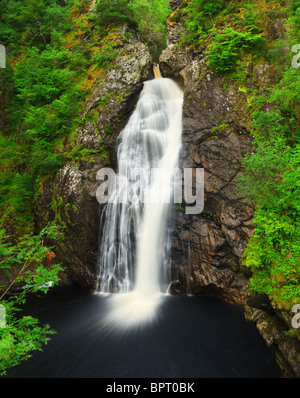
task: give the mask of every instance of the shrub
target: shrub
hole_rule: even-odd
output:
[[[251,51],[252,49],[262,47],[264,40],[260,34],[253,34],[250,32],[246,32],[236,31],[231,28],[227,28],[223,33],[219,33],[214,36],[210,45],[209,45],[207,53],[210,65],[220,74],[230,71],[234,68],[238,59],[243,53]]]
[[[137,28],[141,41],[147,45],[152,55],[157,58],[166,45],[166,18],[170,11],[169,1],[165,0],[157,0],[153,1],[147,0],[134,0],[130,1],[122,0],[117,0],[111,1],[106,0],[102,1],[98,1],[96,9],[98,26],[107,27],[112,24],[125,24]]]
[[[98,22],[100,26],[104,26],[106,27],[111,24],[116,23],[126,23],[132,25],[136,25],[136,21],[133,10],[130,6],[129,2],[126,0],[102,0],[97,2],[96,9],[98,16]]]
[[[226,2],[222,0],[218,0],[213,2],[205,0],[192,0],[188,3],[188,7],[182,12],[187,15],[184,21],[187,29],[187,35],[183,38],[183,42],[196,46],[200,45],[202,40],[206,38],[208,29],[211,25],[211,18],[220,12],[226,6]]]
[[[195,0],[195,3],[198,3],[198,7],[203,10],[203,14],[208,16],[211,17],[212,17],[218,13],[223,9],[224,9],[226,5],[226,1],[222,0],[209,1],[205,0]]]
[[[269,295],[274,304],[289,306],[300,301],[300,271],[299,267],[300,247],[300,171],[299,167],[300,161],[299,110],[300,95],[299,97],[300,77],[296,69],[292,68],[287,56],[286,64],[281,67],[281,73],[276,84],[261,96],[254,96],[251,102],[253,109],[253,125],[255,137],[253,144],[253,151],[244,158],[244,171],[240,179],[241,192],[256,205],[257,209],[254,220],[255,230],[244,253],[246,265],[252,269],[251,288],[256,291]],[[292,27],[295,15],[292,14],[289,20]],[[296,28],[293,35],[297,35]]]
[[[5,374],[6,370],[20,363],[21,361],[29,358],[34,350],[42,350],[43,345],[49,340],[49,335],[55,332],[47,325],[40,325],[38,320],[29,316],[17,316],[29,293],[43,292],[46,293],[49,289],[48,282],[52,281],[53,286],[59,282],[58,273],[62,268],[57,264],[44,266],[46,256],[50,249],[44,245],[44,238],[57,239],[61,236],[56,226],[48,226],[37,235],[25,235],[14,244],[7,242],[7,237],[4,230],[0,230],[0,269],[5,272],[9,272],[13,268],[19,267],[17,275],[8,286],[0,286],[0,302],[6,311],[5,327],[0,328],[0,374]],[[15,283],[19,283],[22,288],[17,294],[11,294],[11,288]]]

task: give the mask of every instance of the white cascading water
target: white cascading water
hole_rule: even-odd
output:
[[[99,272],[98,291],[106,293],[123,293],[111,296],[110,311],[107,322],[118,322],[128,326],[152,319],[158,304],[170,281],[162,277],[164,272],[161,265],[168,263],[167,219],[173,190],[169,175],[177,166],[181,144],[183,92],[173,80],[161,77],[158,67],[154,66],[155,79],[145,82],[135,110],[125,128],[120,135],[117,155],[118,165],[117,184],[113,195],[114,203],[107,203],[101,223],[101,240],[99,251],[98,268]],[[140,178],[136,178],[136,170],[140,170]]]

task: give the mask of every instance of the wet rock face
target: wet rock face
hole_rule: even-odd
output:
[[[174,226],[173,252],[174,280],[179,280],[176,285],[177,292],[208,293],[215,293],[229,301],[240,304],[244,302],[247,280],[240,263],[240,257],[251,235],[253,210],[239,199],[236,192],[236,182],[241,166],[241,157],[251,149],[251,138],[247,129],[247,120],[243,119],[244,94],[233,86],[223,87],[221,80],[209,70],[202,55],[178,46],[178,41],[183,29],[180,24],[168,27],[169,45],[161,55],[160,64],[162,74],[176,79],[184,90],[183,127],[183,141],[180,167],[205,168],[205,201],[204,212],[193,217],[178,210]],[[98,83],[90,95],[80,117],[86,121],[77,132],[77,140],[82,148],[95,151],[95,156],[91,159],[68,163],[58,172],[53,181],[45,181],[41,189],[36,214],[37,224],[42,227],[49,219],[58,218],[65,227],[65,238],[57,247],[57,259],[65,265],[70,279],[91,290],[95,288],[98,247],[99,223],[101,210],[95,193],[100,182],[96,180],[97,171],[102,167],[115,167],[115,147],[117,138],[128,119],[136,103],[144,81],[153,78],[151,55],[142,43],[128,43],[123,49],[114,65]],[[109,156],[109,161],[101,156],[103,145]]]
[[[293,313],[283,308],[273,308],[268,297],[265,295],[259,293],[251,292],[247,298],[247,303],[245,307],[245,319],[249,322],[256,324],[258,330],[264,339],[267,345],[275,350],[277,362],[282,372],[282,376],[286,378],[300,378],[300,343],[299,336],[296,335],[296,328],[294,331],[294,336],[289,335],[292,322]]]
[[[114,157],[115,143],[122,129],[125,125],[138,99],[139,94],[143,87],[143,82],[149,79],[153,78],[153,69],[151,56],[145,45],[139,42],[125,45],[120,56],[116,59],[114,67],[108,71],[95,88],[89,98],[81,115],[82,118],[87,118],[93,112],[98,114],[94,122],[94,128],[98,137],[98,141],[103,140],[105,147],[110,153],[111,161]],[[92,128],[86,124],[81,130],[83,138],[94,141],[97,148],[97,142],[91,136],[95,137],[95,133]],[[87,129],[88,135],[83,131]]]
[[[104,167],[110,167],[115,168],[115,158],[116,140],[134,108],[144,81],[153,77],[151,57],[146,47],[141,43],[127,44],[115,62],[115,68],[108,71],[106,75],[100,80],[89,97],[80,117],[86,122],[76,132],[76,140],[64,149],[70,153],[74,145],[78,145],[82,149],[92,150],[95,155],[79,161],[73,160],[68,163],[58,172],[53,180],[44,180],[41,185],[35,211],[37,228],[41,228],[47,224],[49,220],[56,219],[58,223],[64,227],[64,238],[56,244],[55,251],[57,261],[62,263],[66,270],[66,279],[70,282],[76,282],[81,286],[91,291],[95,290],[97,273],[98,240],[100,216],[103,209],[97,201],[96,192],[100,182],[96,178],[98,170]]]
[[[194,53],[175,44],[171,39],[168,48],[161,54],[160,65],[163,75],[174,76],[184,90],[183,127],[181,168],[204,168],[205,202],[203,213],[191,216],[182,211],[177,212],[177,221],[173,228],[174,232],[172,261],[174,268],[174,280],[179,280],[181,287],[176,283],[177,291],[184,292],[189,291],[195,294],[216,294],[226,300],[244,306],[248,281],[247,272],[241,264],[241,256],[253,232],[252,218],[254,213],[252,208],[243,201],[237,190],[237,181],[241,168],[241,162],[244,155],[251,150],[251,138],[248,128],[248,123],[243,114],[245,96],[238,88],[230,84],[225,87],[221,79],[209,69],[202,54]],[[182,26],[169,27],[170,38],[176,37],[176,31],[182,31]]]
[[[99,183],[96,179],[97,170],[105,165],[103,161],[100,157],[91,164],[83,162],[79,165],[76,165],[68,163],[58,172],[53,181],[48,180],[43,183],[37,203],[36,208],[36,221],[39,228],[47,224],[49,220],[56,220],[57,224],[62,225],[63,238],[55,243],[56,262],[61,262],[66,271],[62,278],[63,283],[76,282],[84,288],[90,290],[94,290],[97,258],[98,234],[99,224],[100,206],[96,198],[96,191]]]

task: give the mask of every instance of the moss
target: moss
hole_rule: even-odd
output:
[[[214,219],[213,215],[206,213],[202,212],[204,213],[201,213],[201,217],[206,219],[209,220],[214,220]]]
[[[221,138],[219,137],[215,135],[216,136],[212,136],[208,138],[207,139],[206,141],[214,140],[218,140]]]
[[[246,93],[247,93],[247,88],[245,87],[240,86],[238,87],[239,91]]]
[[[229,126],[228,124],[222,123],[221,125],[214,127],[211,128],[211,132],[212,134],[218,132],[222,132],[226,130]],[[211,138],[212,140],[212,137]]]
[[[185,208],[181,205],[177,204],[179,205],[173,205],[172,208],[173,210],[181,212],[185,212]]]
[[[110,135],[111,135],[113,131],[113,127],[112,123],[109,123],[104,129],[105,134],[109,136]]]

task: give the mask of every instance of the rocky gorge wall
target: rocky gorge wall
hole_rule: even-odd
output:
[[[81,115],[82,127],[76,131],[76,140],[71,143],[66,141],[64,150],[71,152],[74,145],[80,145],[81,150],[86,149],[94,153],[86,159],[75,160],[68,163],[52,178],[48,179],[41,184],[39,195],[36,205],[36,221],[38,229],[47,224],[48,220],[57,219],[64,229],[64,239],[56,245],[56,260],[62,262],[66,268],[66,272],[62,276],[63,281],[70,283],[74,282],[91,291],[95,290],[97,274],[97,262],[99,234],[99,223],[102,210],[96,197],[96,191],[101,182],[96,177],[98,170],[104,167],[110,167],[115,168],[115,156],[116,142],[119,135],[136,103],[144,81],[153,77],[152,68],[152,59],[145,45],[139,42],[126,45],[122,54],[116,60],[114,69],[108,70],[104,77],[94,87],[85,105]]]
[[[205,178],[205,202],[202,214],[193,216],[185,215],[184,208],[178,211],[173,226],[172,254],[173,276],[173,292],[178,293],[185,293],[214,295],[244,308],[246,320],[255,324],[269,347],[273,348],[284,376],[289,377],[300,377],[300,349],[299,340],[288,337],[286,332],[290,329],[292,314],[283,308],[273,308],[268,297],[248,290],[248,283],[252,272],[243,265],[243,253],[254,230],[253,219],[255,209],[247,203],[239,191],[237,182],[242,169],[242,159],[246,153],[252,151],[251,121],[247,115],[247,97],[238,84],[230,82],[225,85],[222,79],[208,67],[204,52],[191,50],[177,44],[184,33],[184,27],[179,23],[168,23],[168,46],[160,56],[160,65],[163,75],[175,78],[181,85],[184,90],[183,125],[183,137],[181,161],[181,167],[204,168]],[[249,83],[264,87],[272,82],[273,72],[268,63],[258,63],[248,69]],[[284,34],[282,21],[275,20],[271,28],[273,36],[280,37]]]
[[[267,297],[249,295],[247,289],[250,273],[243,264],[242,255],[253,232],[253,221],[254,209],[246,203],[237,189],[237,182],[241,169],[243,156],[251,150],[250,122],[245,114],[246,94],[234,83],[224,84],[223,80],[208,67],[204,53],[178,45],[185,28],[179,23],[168,23],[168,46],[162,53],[159,61],[162,75],[176,80],[184,91],[182,150],[180,167],[204,168],[205,182],[205,205],[202,213],[194,216],[186,215],[183,208],[177,208],[172,223],[173,237],[172,241],[173,293],[178,294],[192,293],[214,295],[244,308],[247,320],[256,323],[267,344],[275,348],[279,363],[287,376],[300,376],[299,346],[282,334],[290,320],[284,312],[276,311],[271,307]],[[80,144],[82,148],[94,151],[93,157],[69,162],[52,179],[45,179],[41,185],[36,206],[36,224],[39,229],[46,224],[47,220],[56,218],[60,220],[65,229],[64,239],[56,247],[57,260],[67,268],[62,280],[66,283],[74,282],[91,291],[95,289],[98,248],[99,222],[102,209],[96,199],[96,190],[100,183],[96,178],[97,171],[103,167],[115,167],[115,149],[117,138],[134,108],[144,81],[153,78],[151,55],[145,45],[137,41],[124,45],[122,54],[117,57],[113,69],[108,70],[93,88],[80,116],[82,123],[76,134],[76,144]],[[266,84],[268,80],[267,65],[259,64],[250,72],[258,84]],[[66,142],[65,151],[71,151],[74,143]],[[172,5],[175,10],[181,3],[173,0]],[[107,155],[103,157],[103,146]]]
[[[181,162],[181,168],[203,168],[205,181],[205,204],[202,214],[194,216],[186,216],[184,211],[178,212],[173,252],[181,291],[187,289],[187,282],[192,293],[203,293],[210,290],[228,301],[241,305],[245,302],[247,282],[247,272],[241,263],[240,259],[253,230],[252,220],[253,210],[238,194],[236,187],[242,158],[251,148],[251,138],[243,112],[244,94],[232,84],[224,88],[221,79],[209,69],[203,56],[178,46],[174,37],[173,27],[169,25],[170,36],[169,47],[161,54],[160,65],[163,75],[176,77],[184,89],[183,130]],[[185,264],[190,260],[190,269]],[[177,24],[175,30],[182,28]]]

